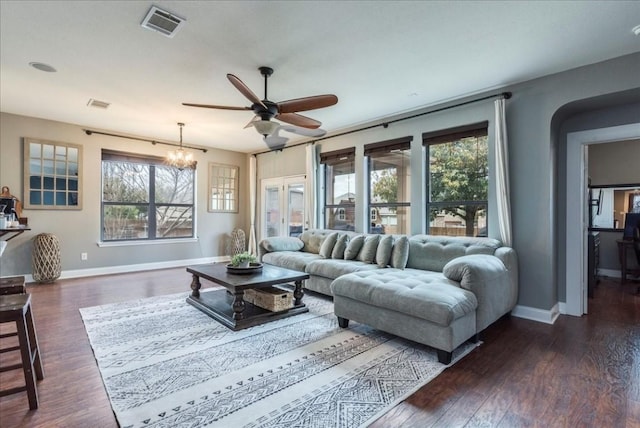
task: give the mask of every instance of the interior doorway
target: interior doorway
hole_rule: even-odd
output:
[[[569,133],[567,137],[567,172],[566,181],[567,189],[576,189],[567,193],[567,204],[565,224],[566,244],[566,314],[570,315],[579,316],[588,312],[587,285],[587,239],[589,211],[588,204],[588,175],[587,152],[586,147],[591,144],[602,144],[640,138],[640,123]]]

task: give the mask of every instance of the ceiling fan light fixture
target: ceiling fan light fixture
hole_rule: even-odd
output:
[[[186,168],[193,169],[195,166],[195,161],[193,157],[193,154],[183,149],[182,136],[182,128],[184,127],[184,123],[177,123],[180,128],[180,144],[179,148],[175,150],[169,151],[165,160],[166,164],[173,167],[178,168],[180,171]]]
[[[273,134],[277,130],[280,125],[279,123],[267,120],[253,121],[253,125],[258,132],[265,137]]]

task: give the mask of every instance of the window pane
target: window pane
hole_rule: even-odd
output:
[[[487,236],[487,230],[488,168],[488,139],[486,135],[461,138],[445,143],[435,144],[428,146],[429,177],[428,222],[429,226],[428,233],[436,235],[465,236]]]
[[[294,184],[288,186],[288,204],[289,210],[288,217],[289,231],[288,235],[296,237],[300,235],[303,231],[304,213],[304,184]]]
[[[488,151],[487,136],[482,137],[470,137],[449,143],[439,144],[429,146],[430,196],[430,202],[461,201],[487,201],[488,181]]]
[[[156,206],[156,221],[157,227],[156,238],[166,238],[189,237],[193,237],[193,211],[192,207],[158,206]]]
[[[105,205],[103,219],[103,240],[135,239],[148,238],[148,219],[146,206],[120,205]]]
[[[265,189],[265,213],[266,217],[265,221],[266,229],[266,237],[280,236],[280,203],[278,186],[272,186]]]
[[[376,207],[371,209],[376,213],[372,215],[371,225],[369,229],[369,233],[386,234],[409,234],[410,214],[410,206],[399,206],[397,207]],[[377,216],[375,220],[373,220],[373,215]]]
[[[337,205],[343,203],[355,203],[356,194],[355,185],[355,169],[353,161],[348,163],[335,164],[331,165],[327,164],[325,177],[326,177],[325,185],[326,189],[326,200],[327,204]]]
[[[475,205],[454,205],[442,207],[431,207],[429,211],[429,233],[433,235],[462,236],[487,236],[487,204]]]
[[[411,179],[410,168],[410,150],[406,149],[372,154],[369,158],[369,190],[370,222],[368,229],[370,233],[390,234],[407,233],[409,228],[409,217],[410,207],[397,205],[403,203],[408,204],[410,200],[410,183]],[[370,206],[373,204],[388,204],[384,206]]]
[[[103,161],[103,200],[106,202],[132,202],[136,203],[149,201],[149,165],[135,164],[127,162],[107,161]]]
[[[172,167],[156,166],[155,171],[156,180],[155,181],[155,200],[156,204],[170,203],[173,204],[193,204],[193,178],[194,170],[189,168],[181,170]]]
[[[355,205],[344,205],[337,208],[325,208],[325,216],[326,228],[340,230],[347,230],[351,231],[355,230]]]

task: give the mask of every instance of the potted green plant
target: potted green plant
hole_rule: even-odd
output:
[[[256,257],[248,252],[245,252],[234,255],[231,260],[231,264],[235,267],[244,268],[248,268],[250,264],[257,261]]]

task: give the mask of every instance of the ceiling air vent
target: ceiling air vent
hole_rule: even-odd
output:
[[[106,109],[109,107],[110,103],[93,99],[89,99],[87,106],[92,107],[104,109]]]
[[[153,5],[143,20],[141,24],[142,27],[156,31],[168,37],[172,38],[182,25],[185,20],[160,9]]]

